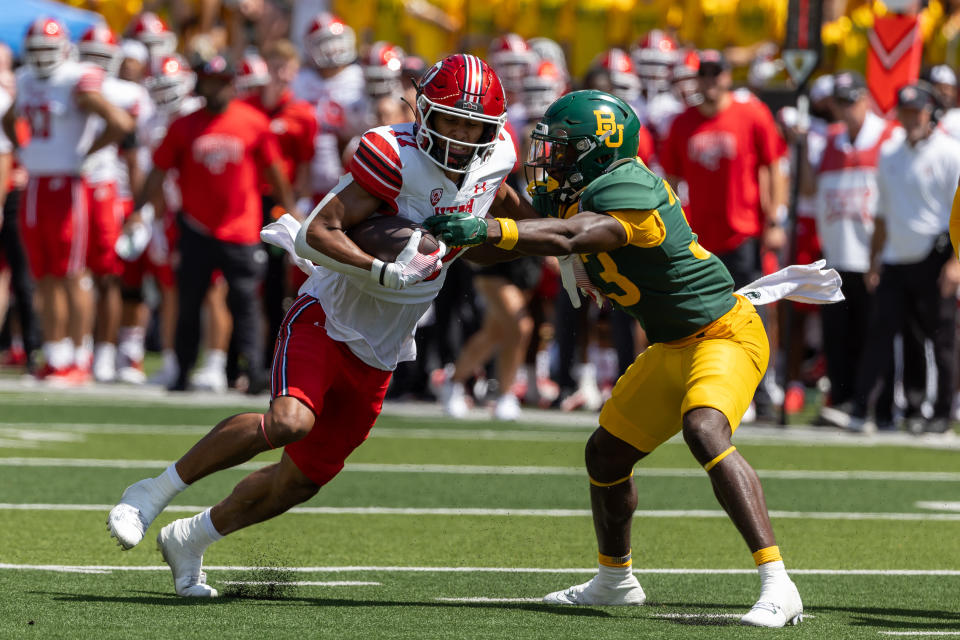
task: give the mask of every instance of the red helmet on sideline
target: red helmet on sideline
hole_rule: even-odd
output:
[[[267,64],[259,54],[253,52],[249,52],[244,55],[238,68],[234,82],[238,91],[243,92],[247,92],[264,86],[270,82],[270,74]]]
[[[306,32],[304,39],[304,46],[316,66],[321,69],[340,66],[349,64],[355,60],[357,56],[356,37],[353,29],[337,16],[327,12],[322,12],[313,18]]]
[[[443,169],[465,174],[475,163],[481,164],[489,158],[506,121],[506,101],[501,83],[497,75],[489,65],[478,57],[468,54],[455,54],[437,63],[425,73],[419,88],[417,100],[417,143],[432,161]],[[451,115],[483,123],[485,128],[477,143],[469,143],[440,135],[432,126],[432,117],[436,114]]]
[[[175,52],[177,43],[176,34],[169,30],[165,22],[153,12],[142,12],[133,19],[127,30],[127,36],[139,41],[146,46],[151,57],[170,55]]]
[[[154,59],[151,68],[151,74],[145,79],[144,84],[159,111],[169,114],[177,112],[185,99],[193,90],[196,80],[196,76],[187,63],[178,55],[173,55]]]
[[[120,47],[116,37],[110,28],[104,25],[94,25],[87,30],[77,43],[78,52],[81,60],[95,64],[111,75],[116,75],[121,62]]]
[[[33,71],[38,78],[47,78],[68,58],[70,49],[69,37],[66,29],[57,19],[40,17],[36,19],[29,28],[24,38],[24,61]]]

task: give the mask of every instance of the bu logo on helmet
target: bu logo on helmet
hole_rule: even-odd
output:
[[[618,124],[613,111],[599,110],[594,110],[593,112],[597,120],[597,128],[596,135],[600,136],[606,146],[615,148],[621,146],[623,142],[623,124]],[[614,134],[616,134],[616,138],[614,140]]]
[[[432,206],[436,206],[441,199],[442,198],[443,190],[442,188],[436,188],[431,191],[430,197],[430,201]]]

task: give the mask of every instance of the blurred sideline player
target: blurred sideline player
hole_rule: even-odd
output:
[[[159,317],[162,367],[149,382],[168,387],[176,380],[178,368],[174,347],[174,335],[177,311],[176,280],[173,268],[173,257],[176,247],[175,217],[182,205],[175,171],[170,171],[164,181],[162,189],[150,202],[154,215],[152,220],[144,220],[139,212],[131,212],[127,219],[124,232],[129,236],[140,235],[139,243],[147,242],[137,255],[132,255],[124,261],[123,286],[123,313],[118,343],[118,377],[121,381],[138,384],[146,381],[143,369],[145,333],[149,318],[142,294],[143,279],[148,275],[153,279],[160,293]],[[202,107],[204,101],[192,94],[196,79],[188,64],[178,55],[153,58],[150,71],[144,82],[155,108],[150,118],[144,123],[139,151],[139,168],[147,173],[152,167],[152,154],[165,137],[171,122]]]
[[[347,143],[367,128],[368,104],[362,67],[357,62],[356,38],[353,30],[338,17],[328,13],[321,13],[315,17],[307,28],[304,38],[306,61],[297,74],[291,87],[295,97],[311,104],[315,108],[319,127],[315,140],[315,151],[311,168],[311,186],[315,202],[323,198],[337,183],[344,170],[341,158]]]
[[[246,413],[227,418],[161,475],[130,486],[109,515],[109,530],[125,549],[137,544],[152,521],[182,489],[215,471],[238,464],[269,448],[286,447],[281,460],[246,477],[224,501],[192,518],[176,520],[159,531],[158,546],[173,572],[177,594],[192,597],[214,597],[218,592],[206,584],[201,564],[204,551],[213,542],[234,531],[278,515],[313,496],[343,468],[345,457],[365,440],[379,412],[393,370],[398,362],[416,357],[412,332],[445,280],[444,246],[427,256],[419,252],[420,233],[414,232],[395,263],[385,263],[361,251],[343,231],[375,214],[398,215],[420,222],[435,212],[461,210],[482,217],[493,209],[511,215],[534,215],[510,188],[500,188],[516,161],[513,143],[503,131],[506,110],[500,81],[484,62],[471,55],[452,55],[426,72],[418,100],[418,125],[411,123],[368,130],[345,177],[302,225],[277,226],[301,257],[316,263],[301,295],[289,310],[278,337],[272,372],[272,403],[266,414]]]
[[[45,366],[41,373],[56,381],[81,382],[88,378],[89,353],[81,349],[84,331],[84,312],[82,280],[86,275],[87,253],[88,202],[80,167],[90,154],[118,141],[133,131],[133,118],[111,104],[102,93],[103,71],[95,66],[71,60],[69,40],[65,28],[54,19],[38,18],[30,27],[24,41],[25,67],[17,74],[17,97],[3,117],[4,130],[16,150],[18,143],[14,129],[16,117],[21,114],[29,121],[31,140],[20,152],[20,159],[31,177],[21,207],[23,240],[34,276],[38,281],[43,322]],[[97,136],[96,116],[107,124]]]
[[[277,139],[281,164],[288,182],[292,185],[299,210],[305,213],[313,209],[312,191],[310,183],[310,166],[314,153],[314,141],[318,128],[316,113],[309,103],[295,98],[289,88],[299,69],[299,55],[293,44],[286,40],[277,40],[267,44],[262,52],[263,57],[247,55],[241,65],[236,81],[242,100],[262,113],[270,119],[270,127]],[[268,255],[267,272],[264,283],[263,301],[268,323],[269,335],[277,335],[284,315],[284,299],[294,294],[303,281],[300,270],[288,264],[285,253],[277,247],[265,246]],[[264,225],[282,215],[282,210],[268,181],[261,180],[263,215]],[[272,345],[266,345],[266,362],[272,354]]]
[[[89,307],[85,334],[93,334],[94,347],[92,373],[96,382],[112,382],[117,376],[117,359],[116,348],[122,311],[121,288],[122,261],[115,248],[123,226],[124,213],[120,199],[121,191],[129,195],[130,163],[135,175],[138,143],[136,132],[150,116],[153,106],[145,89],[139,85],[116,77],[121,61],[121,51],[115,36],[106,26],[94,26],[82,35],[77,46],[81,61],[98,65],[105,73],[102,89],[104,97],[113,105],[129,114],[137,124],[137,128],[118,145],[110,145],[89,156],[82,168],[87,190],[89,210],[88,266],[94,278],[96,302]]]
[[[640,123],[631,107],[611,94],[586,90],[565,95],[547,110],[534,132],[534,151],[528,164],[536,173],[533,192],[534,207],[548,217],[505,225],[453,213],[429,218],[424,225],[453,246],[492,245],[514,249],[519,253],[563,256],[570,262],[570,276],[594,298],[607,297],[644,324],[652,346],[642,353],[619,380],[599,416],[599,425],[587,444],[585,453],[599,554],[598,575],[588,582],[546,595],[544,602],[565,605],[642,605],[647,597],[632,571],[631,526],[638,499],[633,477],[634,465],[679,432],[710,478],[716,494],[753,555],[761,580],[761,597],[740,622],[751,626],[780,627],[802,620],[802,605],[798,591],[786,571],[774,536],[758,476],[730,441],[765,369],[770,354],[765,332],[757,312],[746,297],[733,294],[733,280],[721,261],[699,245],[669,184],[635,158]]]
[[[200,308],[214,270],[220,270],[228,284],[227,303],[233,319],[233,340],[244,363],[243,371],[249,378],[248,393],[255,393],[264,382],[261,318],[257,297],[266,263],[257,233],[262,221],[259,181],[262,174],[270,181],[276,197],[289,212],[297,209],[279,160],[275,137],[264,114],[235,98],[234,69],[220,54],[207,58],[198,55],[194,70],[197,75],[196,91],[205,101],[204,107],[173,122],[153,156],[154,165],[137,200],[138,207],[160,192],[166,171],[176,168],[184,206],[179,217],[178,311],[175,344],[179,368],[178,377],[170,390],[186,390],[197,357],[200,328]]]

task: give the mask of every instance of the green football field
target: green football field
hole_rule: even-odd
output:
[[[804,600],[807,619],[798,627],[776,630],[742,628],[737,623],[759,594],[759,582],[748,550],[715,501],[708,480],[679,440],[671,441],[641,463],[635,472],[640,501],[633,534],[635,571],[649,598],[646,606],[566,608],[541,604],[543,594],[589,579],[597,566],[582,447],[593,427],[591,415],[532,412],[530,421],[504,425],[483,418],[454,423],[427,405],[389,405],[368,440],[349,460],[346,470],[312,500],[280,518],[233,534],[209,548],[205,558],[208,581],[226,597],[200,602],[173,596],[172,579],[153,543],[160,526],[217,502],[250,470],[278,458],[274,453],[205,479],[180,495],[132,551],[122,552],[105,530],[106,514],[129,483],[159,473],[220,419],[241,410],[263,410],[263,405],[241,396],[177,396],[119,387],[67,392],[3,381],[0,396],[0,638],[585,638],[758,638],[764,636],[826,639],[960,636],[960,440],[881,436],[858,437],[796,425],[786,429],[743,426],[734,442],[761,475],[782,553]]]

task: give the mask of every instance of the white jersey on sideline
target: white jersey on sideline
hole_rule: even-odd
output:
[[[93,185],[107,183],[117,183],[118,194],[129,195],[128,172],[125,163],[120,159],[117,144],[111,144],[88,156],[82,166],[82,173],[87,183]],[[134,117],[138,131],[150,115],[153,105],[145,88],[138,84],[107,75],[103,81],[101,92],[105,99],[113,105],[127,112]],[[97,116],[96,120],[96,132],[98,136],[105,128],[105,122]]]
[[[174,113],[166,113],[156,108],[144,122],[142,128],[138,133],[141,142],[138,154],[138,162],[142,171],[147,172],[153,167],[152,154],[165,137],[171,122],[181,117],[189,114],[203,107],[204,103],[203,99],[195,96],[187,96],[181,105],[179,110]],[[176,177],[176,169],[167,172],[163,185],[163,193],[169,210],[176,212],[181,208],[182,202]]]
[[[881,147],[896,125],[868,112],[855,141],[851,141],[845,127],[829,135],[817,171],[817,198],[815,207],[818,233],[820,237],[823,254],[829,266],[838,270],[865,273],[869,267],[870,242],[872,237],[878,196],[877,167]]]
[[[18,113],[27,119],[31,132],[30,142],[20,151],[19,161],[32,176],[79,175],[82,163],[96,136],[96,116],[80,109],[75,102],[75,93],[84,91],[101,92],[104,76],[102,69],[91,64],[68,60],[57,66],[48,78],[38,78],[29,67],[22,67],[17,73],[17,93],[15,105]]]
[[[305,67],[300,70],[291,85],[291,90],[296,97],[309,103],[315,107],[319,127],[315,140],[315,153],[311,165],[311,185],[315,194],[325,194],[333,188],[344,173],[341,155],[341,141],[347,141],[366,130],[370,124],[368,102],[362,68],[357,64],[350,64],[330,78],[324,78],[314,69]]]
[[[372,129],[364,134],[347,174],[327,197],[331,197],[354,181],[384,202],[381,215],[398,215],[418,223],[435,214],[466,211],[476,217],[485,217],[500,186],[513,169],[516,159],[513,142],[504,130],[488,159],[465,174],[459,188],[416,146],[413,122]],[[317,297],[326,313],[326,331],[330,337],[347,345],[353,353],[370,366],[384,370],[394,370],[399,362],[415,359],[416,351],[413,335],[418,321],[428,308],[443,284],[449,262],[460,254],[455,250],[444,259],[444,266],[437,278],[400,290],[385,289],[368,278],[346,275],[319,267],[301,288],[300,293]]]
[[[5,114],[9,109],[13,103],[13,98],[10,92],[0,86],[0,114]],[[11,141],[0,126],[0,153],[11,153],[13,149]]]

